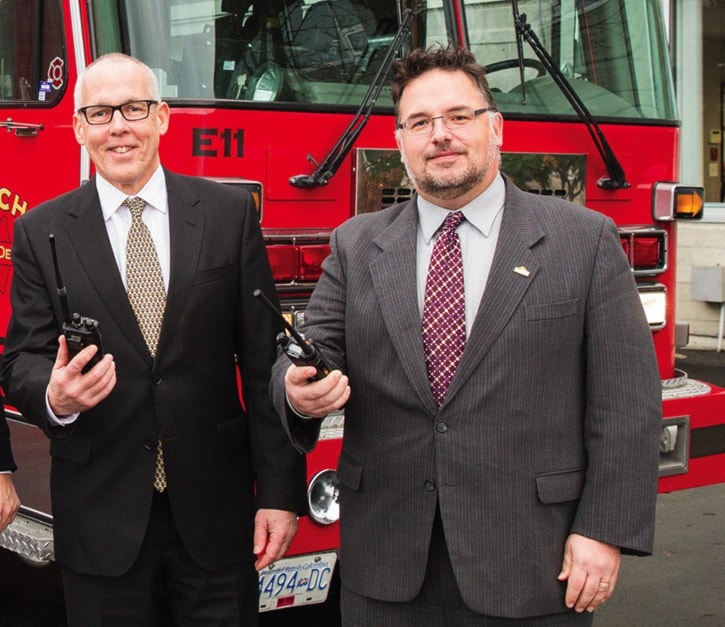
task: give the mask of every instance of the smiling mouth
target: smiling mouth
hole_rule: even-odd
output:
[[[430,163],[438,163],[442,165],[450,165],[450,163],[460,157],[462,153],[452,153],[440,153],[433,155],[426,160]]]
[[[460,151],[448,149],[443,151],[438,151],[432,154],[427,157],[428,160],[432,160],[440,158],[449,158],[461,156],[466,153]]]
[[[128,146],[121,146],[110,149],[110,151],[115,153],[118,154],[124,154],[131,150],[132,148]]]

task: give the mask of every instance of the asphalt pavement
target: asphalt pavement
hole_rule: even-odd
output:
[[[653,556],[644,558],[624,556],[615,595],[595,615],[595,626],[679,627],[685,625],[725,627],[725,483],[667,494],[660,494],[658,498],[655,548]],[[10,553],[0,550],[0,627],[63,627],[65,623],[60,575],[56,566],[40,569],[29,567]],[[691,377],[725,386],[725,352],[718,353],[713,349],[678,351],[677,365]],[[326,627],[319,621],[316,627]]]
[[[682,625],[710,625],[725,626],[725,484],[658,495],[654,555],[644,558],[623,556],[618,586],[613,597],[596,612],[595,624],[605,626],[678,627]],[[687,372],[689,377],[725,387],[725,351],[716,353],[714,340],[709,338],[693,338],[692,344],[701,348],[677,351],[677,367]]]

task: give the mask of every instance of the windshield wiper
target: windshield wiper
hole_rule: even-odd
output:
[[[521,94],[521,104],[526,105],[525,69],[523,52],[522,35],[517,28],[516,30],[516,45],[518,61],[519,74]],[[512,6],[514,22],[516,23],[518,18],[518,5],[516,0],[512,0]]]
[[[310,175],[297,175],[290,178],[289,183],[295,187],[310,188],[325,186],[337,171],[369,119],[378,97],[384,86],[386,77],[394,60],[395,56],[410,32],[411,26],[416,13],[409,9],[405,9],[402,16],[401,24],[390,46],[384,59],[364,97],[352,121],[325,158]],[[308,154],[308,159],[314,163],[312,156]]]
[[[596,183],[599,187],[609,190],[624,189],[630,187],[620,163],[600,128],[585,105],[549,53],[539,40],[526,18],[526,14],[519,14],[517,0],[512,0],[515,27],[518,36],[524,37],[547,70],[556,84],[572,106],[579,117],[585,125],[604,163],[609,177],[603,177]]]

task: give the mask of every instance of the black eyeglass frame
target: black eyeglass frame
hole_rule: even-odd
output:
[[[442,119],[444,127],[454,131],[458,128],[465,128],[471,125],[478,116],[486,112],[495,112],[498,110],[494,107],[484,107],[486,108],[472,109],[473,117],[470,123],[457,127],[449,127],[446,123],[446,116],[455,115],[456,111],[453,111],[449,113],[437,116],[422,116],[418,119],[429,119],[431,123],[430,131],[427,131],[419,133],[411,133],[406,124],[411,120],[408,118],[403,122],[396,125],[396,129],[400,130],[413,135],[424,135],[432,133],[434,126],[434,121],[437,119]],[[456,110],[460,111],[467,108],[466,107]]]
[[[148,99],[136,100],[126,102],[120,105],[91,105],[77,109],[77,112],[82,114],[89,125],[103,125],[111,122],[116,111],[118,111],[125,120],[130,122],[143,120],[148,118],[150,114],[151,106],[160,104],[160,101]],[[124,107],[131,105],[137,105],[143,102],[146,106],[145,116],[130,118],[124,113]],[[88,110],[93,109],[110,109],[110,115],[108,120],[101,122],[91,121],[88,116]]]

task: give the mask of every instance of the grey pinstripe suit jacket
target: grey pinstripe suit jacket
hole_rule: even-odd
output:
[[[564,611],[564,585],[557,581],[567,534],[574,532],[642,554],[652,551],[661,395],[651,335],[613,222],[600,214],[563,201],[525,194],[507,181],[502,227],[489,279],[468,343],[443,407],[437,411],[427,381],[416,296],[415,263],[417,216],[415,201],[351,219],[333,234],[331,254],[309,306],[305,329],[331,361],[349,375],[352,394],[345,410],[344,440],[338,471],[341,484],[341,575],[346,585],[360,594],[387,601],[412,600],[422,584],[433,517],[438,500],[451,558],[464,601],[475,611],[492,616],[525,617]],[[282,378],[289,362],[280,357],[272,374],[275,402],[298,449],[307,451],[314,445],[320,421],[302,421],[285,409]],[[513,271],[521,265],[529,276]]]

